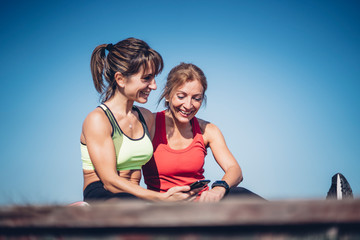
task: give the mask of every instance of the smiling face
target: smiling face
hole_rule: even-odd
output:
[[[149,95],[152,90],[156,90],[157,86],[155,80],[155,76],[153,67],[149,63],[144,72],[144,67],[141,67],[138,73],[132,75],[128,77],[122,78],[122,80],[118,82],[119,86],[123,89],[123,94],[130,100],[132,100],[141,103],[146,103]]]
[[[191,80],[193,81],[188,81],[176,89],[171,92],[169,98],[167,99],[169,102],[169,107],[175,120],[181,123],[188,123],[196,114],[200,108],[203,100],[204,94],[204,90],[202,85],[199,80]]]

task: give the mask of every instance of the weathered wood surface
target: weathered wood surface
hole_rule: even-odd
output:
[[[59,236],[75,236],[87,238],[96,231],[97,236],[128,236],[132,236],[136,233],[138,237],[160,236],[175,238],[182,238],[192,233],[198,240],[200,236],[207,236],[206,239],[219,239],[231,237],[238,238],[246,236],[250,238],[256,236],[260,238],[268,236],[280,236],[280,240],[307,233],[311,236],[320,236],[324,239],[332,238],[339,239],[345,235],[344,239],[355,238],[360,238],[360,200],[345,200],[341,201],[317,200],[287,201],[252,201],[233,198],[219,203],[150,203],[139,201],[122,201],[110,203],[94,204],[87,207],[52,206],[14,206],[0,207],[0,239],[9,235],[13,237],[20,236],[49,236],[53,233]]]
[[[87,228],[98,227],[143,227],[206,226],[251,225],[265,225],[313,224],[336,223],[355,223],[360,224],[360,200],[336,201],[285,201],[263,202],[232,199],[218,203],[147,203],[139,201],[122,201],[110,203],[93,204],[88,207],[50,206],[12,206],[0,208],[0,227],[65,227],[70,228],[83,227]]]

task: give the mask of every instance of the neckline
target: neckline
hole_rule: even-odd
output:
[[[131,140],[135,141],[143,139],[145,135],[145,129],[143,124],[141,120],[140,119],[140,115],[138,119],[139,120],[141,124],[143,129],[143,133],[141,137],[137,138],[133,138],[129,137],[126,133],[123,132],[116,119],[113,113],[109,107],[104,103],[103,104],[109,111],[117,127],[124,136]],[[136,108],[134,107],[136,106],[132,106],[132,109]],[[138,114],[140,114],[139,111]]]
[[[196,142],[198,137],[198,133],[195,133],[194,126],[195,122],[194,119],[195,117],[190,121],[192,129],[193,138],[190,144],[186,147],[182,149],[174,149],[170,147],[167,137],[166,130],[166,118],[165,111],[163,111],[163,116],[162,123],[164,132],[163,133],[163,137],[165,141],[166,145],[165,145],[168,150],[174,152],[185,152],[191,149],[192,147]]]

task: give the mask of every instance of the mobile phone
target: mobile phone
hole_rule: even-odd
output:
[[[210,180],[199,180],[191,184],[190,185],[191,190],[198,188],[202,188],[208,185],[209,182],[210,184]]]

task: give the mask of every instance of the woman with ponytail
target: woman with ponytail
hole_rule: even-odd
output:
[[[174,187],[163,193],[148,190],[139,186],[142,165],[149,161],[153,153],[153,149],[148,129],[151,129],[154,122],[151,112],[144,108],[134,106],[134,102],[146,103],[150,92],[157,88],[155,78],[163,69],[163,61],[161,55],[151,48],[144,41],[133,38],[129,38],[114,44],[102,44],[95,48],[91,57],[91,72],[95,88],[101,95],[101,105],[91,112],[84,121],[80,138],[81,144],[81,156],[83,165],[84,187],[84,201],[105,200],[117,198],[135,198],[154,201],[177,201],[187,199],[190,195],[188,186]]]

